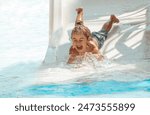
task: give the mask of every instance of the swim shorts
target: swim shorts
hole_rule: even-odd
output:
[[[105,30],[103,29],[97,32],[92,32],[92,38],[96,39],[96,40],[98,43],[98,47],[99,49],[102,48],[103,44],[104,46],[104,42],[107,38],[108,32]]]

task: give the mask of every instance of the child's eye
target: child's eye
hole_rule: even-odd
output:
[[[74,41],[77,39],[73,38],[71,39]]]
[[[72,40],[75,42],[77,42],[77,40]]]

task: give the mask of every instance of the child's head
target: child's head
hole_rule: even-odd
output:
[[[91,33],[89,29],[83,25],[76,25],[73,29],[71,35],[72,40],[73,44],[73,47],[79,52],[85,52],[86,51],[87,43],[90,39],[91,41]]]

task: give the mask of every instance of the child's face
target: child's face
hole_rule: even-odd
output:
[[[72,36],[73,47],[79,52],[82,53],[86,52],[87,42],[88,41],[87,38],[83,33],[77,34],[74,33]]]

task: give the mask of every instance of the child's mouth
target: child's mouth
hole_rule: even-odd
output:
[[[83,46],[77,46],[77,49],[82,50]]]

